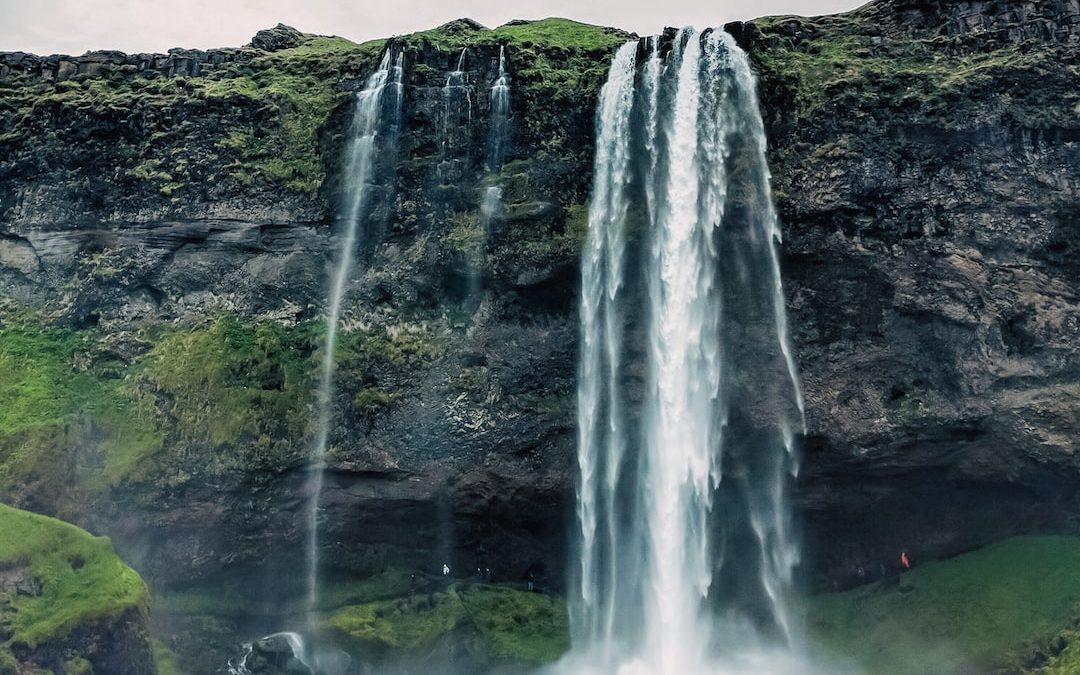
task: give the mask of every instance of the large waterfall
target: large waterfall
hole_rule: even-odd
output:
[[[387,49],[377,71],[368,78],[364,89],[355,94],[354,113],[349,132],[349,142],[345,153],[346,163],[343,177],[345,197],[340,217],[344,228],[337,262],[331,277],[318,397],[318,424],[314,455],[315,465],[309,478],[307,517],[307,617],[309,630],[313,630],[318,590],[319,562],[318,512],[323,483],[325,461],[332,419],[336,341],[343,299],[348,283],[356,248],[359,243],[362,223],[368,215],[378,152],[385,146],[380,137],[388,129],[396,129],[401,111],[403,92],[402,53],[393,58]]]
[[[802,402],[789,345],[777,253],[780,231],[770,192],[763,123],[756,102],[755,82],[746,57],[726,32],[683,29],[669,41],[660,38],[624,45],[615,57],[599,103],[594,188],[582,265],[581,354],[578,397],[580,478],[578,504],[580,561],[571,594],[574,649],[563,665],[571,672],[689,675],[700,673],[798,671],[799,629],[789,602],[798,549],[793,537],[788,491],[797,469],[794,443],[803,430]]]

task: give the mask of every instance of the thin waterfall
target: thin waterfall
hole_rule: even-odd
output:
[[[449,72],[442,90],[443,108],[439,132],[439,147],[441,154],[440,177],[443,183],[453,183],[458,177],[453,165],[459,161],[470,136],[470,127],[472,119],[472,93],[468,84],[465,69],[468,48],[463,48],[460,53],[454,70]]]
[[[567,672],[685,675],[733,672],[805,672],[798,627],[790,604],[798,547],[793,534],[788,493],[797,470],[796,441],[804,432],[802,399],[788,333],[779,266],[780,228],[770,192],[764,129],[757,102],[755,81],[745,54],[724,31],[682,29],[666,47],[658,36],[623,46],[615,56],[598,105],[594,183],[582,269],[579,404],[578,564],[570,598],[574,648],[561,667]]]
[[[490,183],[484,190],[481,198],[479,214],[482,235],[480,247],[476,254],[477,259],[472,262],[470,272],[468,293],[470,298],[478,301],[480,290],[479,269],[494,220],[500,216],[502,208],[502,188],[496,181],[504,160],[510,127],[510,76],[507,66],[505,47],[501,45],[499,55],[497,76],[490,90],[489,119],[486,166]]]
[[[319,574],[319,547],[318,514],[323,483],[327,448],[332,420],[336,342],[343,299],[348,283],[363,220],[368,214],[381,137],[388,128],[396,129],[401,111],[403,92],[403,65],[401,52],[393,60],[389,48],[383,56],[378,70],[370,76],[363,89],[355,94],[354,111],[349,133],[349,144],[345,151],[346,163],[343,176],[345,199],[342,210],[343,236],[340,243],[339,257],[331,277],[318,395],[318,426],[313,456],[314,462],[306,492],[309,496],[306,514],[307,536],[307,585],[306,614],[309,631],[315,632]]]
[[[507,66],[507,59],[504,46],[500,46],[497,77],[490,91],[490,117],[488,141],[487,169],[489,173],[498,173],[501,169],[502,163],[505,157],[506,145],[509,133],[510,93],[510,76]]]

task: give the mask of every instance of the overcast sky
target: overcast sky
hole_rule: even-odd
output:
[[[171,47],[203,48],[245,45],[257,30],[283,22],[306,32],[344,36],[357,42],[430,28],[455,18],[470,17],[492,28],[514,18],[535,19],[558,15],[596,24],[611,25],[644,34],[655,33],[664,25],[705,27],[733,20],[773,14],[797,14],[812,15],[844,11],[863,4],[862,0],[531,0],[527,2],[487,0],[223,0],[0,0],[0,51],[27,51],[44,55],[53,53],[80,54],[91,49],[118,49],[129,52],[164,51]]]

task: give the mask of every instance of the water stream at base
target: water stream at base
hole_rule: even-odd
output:
[[[788,336],[778,261],[779,225],[770,193],[763,124],[757,107],[755,83],[745,55],[725,32],[683,29],[666,51],[657,37],[646,40],[645,59],[639,64],[639,42],[629,43],[618,51],[601,95],[589,230],[582,261],[581,338],[578,401],[579,441],[578,539],[579,559],[571,592],[572,651],[556,669],[566,673],[685,675],[746,672],[805,673],[799,629],[790,606],[793,569],[798,560],[787,493],[798,467],[794,444],[804,428],[802,401]],[[645,361],[644,371],[631,367],[630,357]]]

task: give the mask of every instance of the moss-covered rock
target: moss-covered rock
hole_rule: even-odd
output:
[[[447,658],[490,667],[495,664],[542,664],[557,660],[569,647],[569,632],[566,605],[561,599],[538,593],[532,593],[505,586],[467,583],[455,583],[441,590],[367,603],[344,606],[330,613],[322,627],[334,638],[369,660],[392,662]]]
[[[20,668],[45,667],[57,673],[87,675],[140,675],[154,673],[147,622],[149,593],[140,576],[117,557],[108,539],[98,538],[61,521],[0,505],[0,673],[25,672]]]

